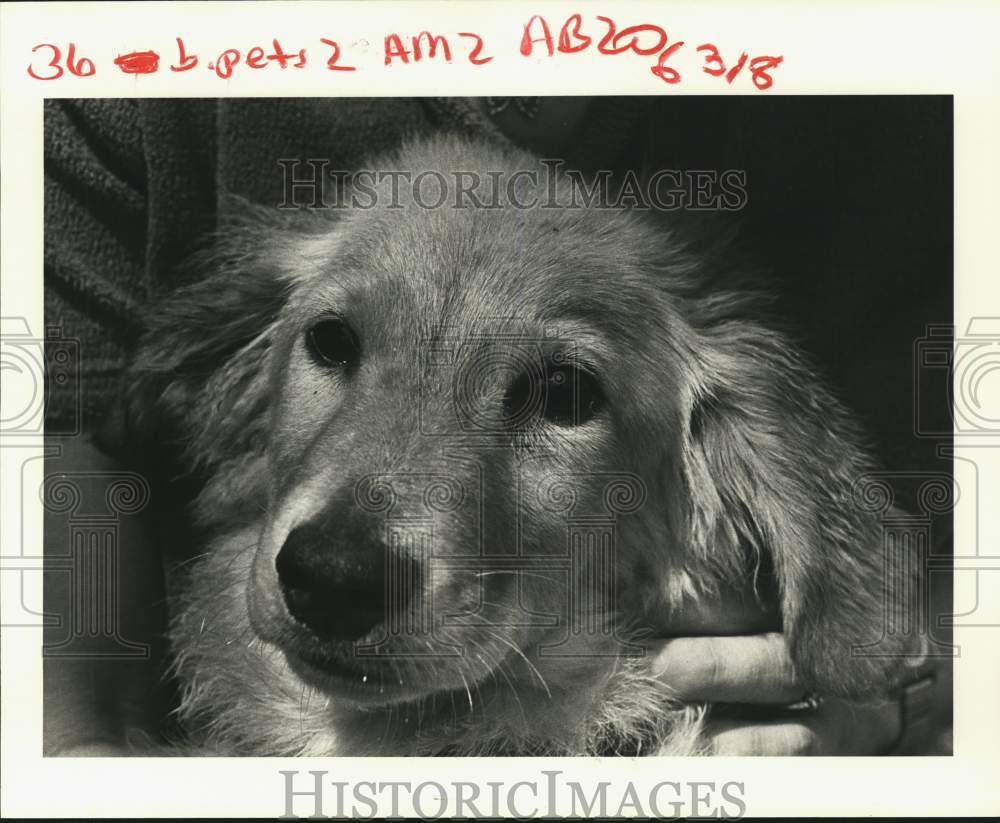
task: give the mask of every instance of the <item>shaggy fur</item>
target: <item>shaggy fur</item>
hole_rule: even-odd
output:
[[[696,753],[703,711],[673,702],[668,684],[645,674],[643,659],[622,654],[622,642],[643,632],[668,636],[673,616],[724,587],[750,585],[762,599],[774,598],[804,688],[856,699],[884,693],[909,649],[882,640],[879,658],[852,653],[852,647],[877,642],[897,592],[884,578],[879,525],[854,501],[853,488],[869,469],[849,414],[824,390],[788,338],[759,324],[758,302],[723,285],[741,276],[725,248],[697,250],[678,231],[639,213],[596,208],[514,209],[501,192],[502,208],[423,209],[402,194],[401,208],[391,209],[386,185],[375,208],[315,214],[277,213],[237,203],[211,250],[195,261],[192,284],[156,310],[133,372],[129,426],[170,458],[171,473],[197,483],[191,518],[197,526],[172,574],[174,667],[183,691],[179,713],[194,747],[229,755]],[[568,517],[605,514],[608,477],[629,477],[646,502],[616,519],[615,575],[601,596],[616,597],[614,610],[559,657],[537,654],[561,629],[510,617],[548,614],[596,570],[513,572],[434,570],[408,608],[437,604],[478,618],[390,639],[385,658],[356,658],[345,645],[321,640],[289,615],[274,560],[294,527],[321,520],[333,537],[322,550],[369,562],[361,553],[383,551],[388,512],[365,509],[358,491],[374,475],[392,475],[392,516],[426,515],[426,477],[449,477],[465,502],[434,519],[434,555],[565,554]],[[461,399],[495,427],[469,432],[455,427],[454,372],[430,364],[425,349],[431,343],[460,341],[468,357],[515,364],[510,335],[548,340],[553,329],[598,381],[606,402],[593,419],[577,426],[537,425],[512,433],[497,422],[512,372],[485,367]],[[450,138],[412,144],[376,168],[488,172],[539,168],[537,159],[506,149]],[[319,369],[302,343],[308,327],[333,312],[349,321],[361,343],[361,361],[352,373]],[[560,509],[538,492],[555,478],[565,478],[572,506]],[[530,199],[533,184],[522,175],[518,199]],[[558,199],[567,203],[566,181],[559,181]]]

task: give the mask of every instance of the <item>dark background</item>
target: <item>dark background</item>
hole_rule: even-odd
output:
[[[951,439],[918,437],[914,427],[914,404],[920,401],[923,420],[950,431],[950,400],[938,375],[922,374],[923,397],[915,377],[914,347],[929,325],[953,322],[953,99],[942,96],[824,96],[820,97],[660,98],[648,101],[647,127],[641,139],[643,153],[670,168],[746,169],[748,201],[738,218],[741,226],[738,242],[772,276],[782,320],[817,361],[839,395],[860,415],[883,469],[950,473],[950,461],[937,458],[937,448]]]

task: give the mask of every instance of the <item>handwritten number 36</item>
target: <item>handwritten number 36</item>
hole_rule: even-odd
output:
[[[83,77],[92,76],[95,72],[94,63],[88,58],[82,57],[77,61],[76,56],[76,48],[74,43],[69,43],[66,58],[66,66],[65,71],[60,62],[62,55],[61,50],[53,44],[44,43],[36,46],[32,49],[33,53],[41,49],[50,49],[52,53],[51,60],[46,65],[54,71],[44,75],[36,73],[33,66],[29,65],[26,72],[33,78],[39,80],[55,80],[62,76],[66,70],[73,75]]]

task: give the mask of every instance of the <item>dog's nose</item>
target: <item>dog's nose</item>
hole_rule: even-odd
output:
[[[276,559],[276,567],[286,605],[292,617],[322,639],[351,641],[360,639],[381,623],[388,620],[387,605],[391,602],[394,609],[407,609],[418,575],[400,570],[400,557],[387,565],[385,549],[381,546],[339,546],[329,531],[315,524],[305,524],[295,528],[287,537]],[[392,581],[387,578],[387,568],[391,568],[400,580]],[[404,568],[411,561],[401,561]]]

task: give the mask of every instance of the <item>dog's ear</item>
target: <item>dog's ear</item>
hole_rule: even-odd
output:
[[[873,514],[860,506],[854,491],[869,467],[850,415],[823,387],[786,337],[740,319],[704,325],[699,333],[700,372],[689,395],[682,462],[690,505],[688,525],[696,551],[718,568],[720,551],[742,560],[744,571],[765,553],[776,577],[784,629],[802,685],[822,693],[857,697],[884,694],[900,673],[906,655],[914,653],[916,634],[899,636],[885,630],[897,624],[912,591],[911,569],[885,563],[880,525]]]
[[[301,232],[288,216],[235,200],[227,202],[229,215],[211,242],[184,265],[183,279],[189,283],[150,308],[141,340],[125,382],[125,443],[148,454],[163,468],[164,461],[175,475],[186,476],[249,452],[265,431],[269,407],[268,366],[277,320],[294,285],[294,272],[289,273],[289,261],[298,251],[295,242],[316,233],[318,224],[313,217]]]

